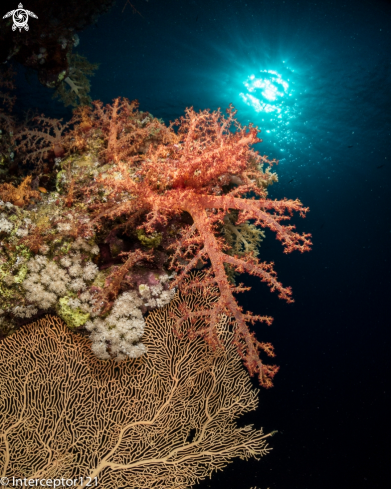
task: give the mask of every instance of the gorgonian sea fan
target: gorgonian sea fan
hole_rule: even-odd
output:
[[[3,476],[32,479],[84,479],[73,487],[80,489],[89,478],[97,478],[99,487],[113,489],[188,488],[223,468],[235,458],[247,459],[260,457],[270,452],[266,441],[273,433],[266,434],[250,425],[237,425],[243,414],[256,410],[258,403],[258,391],[252,388],[251,383],[230,340],[233,334],[224,318],[220,321],[218,334],[221,341],[229,345],[226,349],[213,349],[200,338],[180,340],[174,333],[170,312],[178,318],[180,314],[177,296],[167,307],[153,311],[147,318],[144,340],[149,352],[145,356],[120,362],[99,360],[91,351],[91,345],[87,339],[72,333],[57,316],[47,316],[22,328],[0,343],[0,466]],[[196,293],[183,298],[191,309],[206,303],[208,299]]]

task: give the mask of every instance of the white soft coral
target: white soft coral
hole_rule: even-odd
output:
[[[143,304],[143,302],[134,290],[122,294],[117,298],[109,315],[105,319],[97,318],[86,323],[85,328],[91,332],[90,338],[92,342],[92,350],[97,357],[101,359],[106,359],[113,358],[120,361],[129,358],[137,358],[146,352],[146,347],[139,341],[144,333],[144,319],[140,308]]]

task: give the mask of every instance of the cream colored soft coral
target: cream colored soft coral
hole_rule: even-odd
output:
[[[0,232],[4,232],[8,234],[13,228],[14,227],[12,223],[7,219],[5,214],[3,213],[1,214],[0,215]]]
[[[97,318],[86,323],[85,328],[91,332],[90,338],[92,341],[92,350],[99,359],[108,359],[113,358],[119,361],[128,358],[137,358],[146,352],[146,347],[139,341],[144,333],[144,319],[140,307],[144,304],[135,291],[130,291],[122,294],[117,298],[109,315],[106,319]]]
[[[75,252],[61,259],[59,263],[49,260],[46,256],[37,255],[26,263],[29,271],[22,285],[26,292],[26,299],[31,303],[37,306],[41,309],[46,310],[55,306],[60,298],[66,296],[69,292],[73,293],[83,291],[87,288],[87,283],[93,280],[98,272],[97,266],[89,261],[83,266],[81,256],[79,252]]]
[[[130,291],[124,292],[117,297],[108,316],[104,318],[98,317],[94,306],[97,299],[88,288],[100,270],[92,261],[86,261],[87,246],[92,254],[92,248],[79,238],[71,248],[71,252],[56,262],[43,255],[37,255],[27,262],[27,275],[21,286],[26,290],[26,298],[30,304],[26,306],[18,306],[13,309],[14,315],[21,317],[30,317],[40,310],[46,310],[56,307],[61,303],[61,299],[66,298],[66,308],[84,313],[86,317],[85,328],[89,331],[92,342],[92,350],[98,358],[103,359],[115,358],[117,360],[123,360],[127,358],[137,358],[147,351],[141,340],[144,332],[144,320],[142,312],[143,307],[151,308],[162,307],[170,302],[175,294],[175,290],[165,290],[165,284],[172,277],[165,274],[159,276],[159,282],[154,285],[141,284],[138,291]],[[89,316],[95,318],[88,321]]]
[[[175,288],[168,290],[164,290],[163,286],[172,276],[166,275],[168,274],[164,274],[159,277],[159,284],[149,286],[146,284],[139,284],[139,295],[143,298],[144,302],[144,306],[148,307],[153,308],[159,307],[160,308],[166,305],[171,301],[174,296],[176,292]]]

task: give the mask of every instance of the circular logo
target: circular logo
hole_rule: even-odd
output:
[[[9,482],[9,479],[7,477],[4,477],[0,478],[0,485],[5,486],[7,486]]]
[[[13,18],[15,28],[26,28],[28,23],[28,15],[25,9],[17,9],[14,11]]]

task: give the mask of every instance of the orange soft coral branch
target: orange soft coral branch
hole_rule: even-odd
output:
[[[265,365],[260,358],[261,350],[273,357],[274,353],[270,344],[258,342],[247,326],[259,320],[271,324],[272,318],[265,316],[253,316],[250,312],[244,313],[232,294],[248,289],[229,283],[224,264],[230,265],[237,272],[245,272],[257,276],[282,298],[292,303],[291,289],[283,287],[277,279],[272,263],[261,263],[253,253],[240,257],[227,254],[229,248],[220,231],[226,216],[234,211],[237,215],[236,226],[252,219],[255,224],[274,231],[288,253],[294,250],[305,251],[309,250],[311,243],[309,234],[298,234],[293,225],[282,225],[283,221],[288,220],[294,211],[304,217],[308,209],[303,207],[299,200],[271,200],[267,198],[266,187],[278,179],[269,170],[263,171],[263,163],[272,163],[252,149],[251,145],[262,141],[257,137],[258,129],[252,126],[242,127],[235,119],[235,111],[230,107],[225,118],[220,111],[195,113],[192,109],[187,109],[186,116],[177,121],[179,127],[177,141],[151,148],[142,158],[134,157],[113,166],[97,183],[107,189],[107,203],[101,205],[95,219],[125,217],[128,223],[136,223],[135,215],[140,227],[149,233],[166,228],[170,221],[186,212],[194,223],[183,227],[181,235],[170,247],[173,251],[171,267],[179,273],[171,286],[200,287],[210,294],[210,287],[218,287],[218,297],[210,309],[184,312],[182,320],[190,319],[193,325],[197,318],[206,319],[206,326],[191,334],[202,334],[213,346],[218,344],[216,329],[222,314],[232,318],[235,331],[235,343],[251,375],[258,374],[261,385],[269,387],[278,367]],[[193,280],[186,284],[186,280],[192,270],[206,264],[209,259],[210,267],[201,279]],[[236,128],[236,132],[231,132],[232,125]],[[256,197],[248,198],[250,192]],[[176,325],[178,332],[181,325]]]
[[[182,118],[176,123],[181,125],[178,132],[182,138],[181,142],[149,153],[142,167],[142,175],[148,183],[161,191],[171,188],[181,188],[202,189],[204,194],[206,188],[210,188],[215,184],[220,186],[228,184],[230,180],[230,175],[239,174],[249,169],[249,158],[253,158],[252,166],[256,167],[261,158],[258,154],[250,149],[250,145],[261,142],[257,137],[257,129],[251,126],[243,129],[234,119],[236,112],[230,107],[226,120],[219,111],[211,113],[207,111],[196,114],[191,108],[186,111],[187,118]],[[233,123],[237,126],[238,131],[234,133],[230,132],[229,128]],[[168,154],[164,161],[162,166],[162,156]]]
[[[61,120],[45,117],[43,115],[32,118],[38,126],[32,128],[26,127],[16,132],[14,140],[19,141],[16,147],[16,151],[23,155],[25,161],[29,160],[33,162],[37,165],[42,165],[44,159],[45,159],[51,151],[57,159],[65,154],[65,148],[67,144],[67,139],[64,133],[68,130],[70,123],[61,124]]]
[[[32,190],[31,187],[32,175],[27,176],[19,186],[15,188],[12,184],[6,183],[0,184],[0,199],[6,202],[10,202],[16,206],[23,207],[28,204],[31,198],[41,200],[40,194],[37,190]]]
[[[202,201],[203,208],[216,208],[223,209],[227,212],[230,209],[235,209],[243,212],[237,221],[237,225],[249,220],[255,220],[255,224],[274,231],[278,240],[282,241],[285,253],[289,253],[295,250],[303,251],[309,251],[311,245],[310,234],[301,234],[294,232],[295,226],[284,226],[280,224],[281,221],[289,219],[289,216],[282,215],[286,210],[290,216],[294,211],[299,212],[300,217],[304,217],[309,210],[303,207],[301,202],[297,199],[293,201],[285,199],[279,201],[275,200],[264,199],[255,200],[239,198],[234,198],[229,195],[225,196],[203,196]],[[276,211],[278,214],[271,214],[267,211]]]
[[[125,276],[134,265],[139,262],[144,260],[147,261],[152,259],[151,253],[142,252],[141,250],[137,250],[133,252],[122,253],[118,256],[128,256],[127,260],[119,267],[117,268],[106,278],[105,287],[98,292],[94,298],[96,306],[95,307],[96,312],[102,315],[107,313],[109,311],[118,295],[120,290],[121,284]]]
[[[215,236],[208,222],[208,216],[202,204],[202,198],[185,203],[186,209],[194,220],[194,225],[200,234],[203,246],[182,270],[172,285],[173,286],[180,284],[184,277],[194,268],[199,259],[203,256],[207,256],[210,260],[214,276],[213,280],[219,289],[220,297],[211,311],[207,311],[210,317],[209,326],[204,333],[205,337],[213,343],[216,337],[213,331],[220,315],[225,314],[234,318],[237,326],[236,333],[236,340],[238,347],[243,339],[247,348],[238,348],[250,375],[258,374],[260,384],[266,387],[270,386],[272,377],[277,371],[275,366],[265,367],[259,356],[259,351],[261,344],[256,341],[254,335],[249,332],[247,322],[261,321],[271,324],[272,318],[263,316],[252,316],[251,313],[243,314],[242,309],[238,304],[232,293],[234,288],[228,281],[224,267],[224,262],[232,265],[240,272],[246,271],[251,274],[259,277],[270,286],[272,291],[277,290],[280,297],[292,303],[290,288],[285,288],[277,281],[276,274],[273,268],[273,264],[260,263],[257,259],[251,256],[241,259],[227,255],[221,251],[221,246]],[[175,258],[182,255],[177,247]],[[193,318],[200,315],[196,312],[189,316]],[[205,312],[200,312],[203,317]],[[270,348],[265,350],[270,353]]]
[[[94,127],[101,130],[106,141],[106,147],[102,152],[107,162],[108,161],[117,163],[133,155],[146,150],[148,146],[154,143],[154,133],[159,133],[161,138],[169,142],[173,142],[177,140],[177,136],[159,121],[148,113],[138,112],[138,100],[130,101],[125,98],[118,97],[114,101],[112,105],[108,104],[105,107],[102,102],[98,101],[93,102],[94,109],[90,114],[89,119]]]
[[[125,133],[123,129],[126,121],[134,112],[138,104],[136,100],[130,104],[127,99],[122,100],[118,97],[114,102],[112,106],[108,105],[104,107],[102,102],[98,101],[94,102],[94,121],[96,125],[102,129],[107,141],[107,147],[104,151],[107,161],[113,160],[118,161],[122,158],[127,156],[132,151],[132,147],[129,143],[131,142],[131,136]]]

